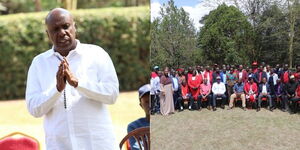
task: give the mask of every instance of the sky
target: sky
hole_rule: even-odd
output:
[[[185,11],[189,13],[191,19],[193,19],[193,22],[197,30],[201,27],[204,26],[198,22],[204,16],[208,14],[209,14],[210,11],[216,8],[216,6],[206,6],[208,5],[204,3],[203,0],[174,0],[176,6],[178,7],[182,7]],[[151,20],[159,16],[160,7],[165,3],[166,5],[169,0],[151,0]]]

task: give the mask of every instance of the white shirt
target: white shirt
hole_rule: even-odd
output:
[[[173,85],[173,87],[174,91],[178,91],[179,85],[178,79],[176,77],[172,77]]]
[[[262,87],[262,93],[267,93],[267,89],[266,84],[263,84]]]
[[[213,82],[212,90],[213,94],[224,94],[226,92],[226,88],[224,83],[220,82],[219,85],[216,81],[214,84]]]
[[[71,51],[66,58],[69,64],[70,70],[78,80],[78,87],[74,88],[68,84],[66,86],[66,93],[67,109],[64,108],[64,103],[63,92],[58,92],[56,85],[56,75],[60,61],[54,54],[60,55],[52,49],[40,54],[34,58],[28,72],[26,92],[26,100],[28,111],[35,117],[40,117],[44,116],[44,126],[47,150],[108,150],[112,150],[117,148],[111,120],[106,104],[114,104],[119,93],[119,85],[117,76],[112,62],[108,54],[100,47],[88,44],[82,44],[78,41],[75,49]]]
[[[157,91],[160,90],[160,79],[157,75],[155,78],[151,78],[150,81],[151,88],[150,93],[152,95],[158,94],[157,93]]]

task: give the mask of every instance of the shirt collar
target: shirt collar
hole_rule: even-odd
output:
[[[70,55],[72,53],[76,53],[80,55],[81,53],[82,55],[82,51],[80,49],[81,44],[79,40],[76,39],[77,44],[75,49],[70,51],[71,52],[67,55]],[[55,56],[56,51],[55,53],[54,48],[54,46],[52,46],[52,47],[46,55],[47,58],[53,56]]]

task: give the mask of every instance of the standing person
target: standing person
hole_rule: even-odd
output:
[[[61,149],[65,150],[82,149],[96,150],[101,149],[113,150],[117,149],[111,118],[106,104],[115,104],[119,91],[119,85],[117,75],[111,59],[108,54],[100,47],[95,45],[79,43],[81,42],[75,39],[76,35],[76,29],[73,17],[67,10],[60,8],[55,8],[49,12],[45,20],[48,36],[53,45],[51,49],[36,56],[31,63],[28,73],[26,92],[26,102],[28,110],[33,117],[40,117],[44,116],[44,126],[47,150]]]
[[[175,109],[174,109],[173,92],[172,79],[169,75],[169,69],[167,66],[164,70],[164,75],[161,77],[160,82],[160,87],[161,91],[160,94],[160,111],[162,115],[168,115],[172,113],[174,113]]]
[[[296,68],[296,72],[294,74],[295,78],[298,83],[300,83],[300,65],[297,65]]]
[[[159,113],[159,101],[160,85],[160,78],[158,74],[159,70],[156,70],[154,67],[155,71],[156,72],[152,72],[151,75],[150,83],[151,87],[150,96],[151,94],[151,114],[158,113]],[[157,67],[158,69],[158,66]]]
[[[226,94],[225,96],[226,88],[224,84],[224,83],[221,82],[221,78],[219,77],[217,77],[217,82],[214,83],[212,87],[213,99],[212,98],[213,107],[213,111],[214,111],[218,110],[216,108],[216,100],[217,98],[221,98],[222,102],[221,104],[221,108],[223,109],[225,108]]]
[[[183,73],[183,69],[181,68],[178,69],[178,74],[179,84],[181,85],[183,80],[186,80],[186,78],[184,74]]]
[[[275,92],[276,100],[279,99],[281,99],[281,104],[280,109],[285,112],[285,111],[289,111],[288,103],[287,98],[287,94],[285,90],[284,84],[282,83],[280,77],[279,79],[278,77],[277,82],[275,86]],[[278,107],[278,104],[277,105]]]
[[[211,66],[207,65],[203,74],[203,78],[207,78],[208,81],[211,85],[213,83],[213,79],[212,74],[213,73],[210,69],[210,67]]]
[[[281,81],[285,84],[286,84],[290,81],[289,80],[290,75],[291,75],[289,70],[288,69],[289,66],[287,65],[289,64],[285,64],[283,70],[281,74]]]
[[[212,102],[211,97],[211,85],[209,84],[207,79],[205,77],[203,81],[203,82],[200,86],[200,94],[198,99],[201,101],[201,105],[202,104],[202,100],[205,99],[207,100],[208,104],[207,104],[208,106],[207,107],[209,111],[211,108],[212,103],[211,100]]]
[[[234,70],[232,66],[230,69],[230,71],[227,75],[227,86],[228,86],[227,88],[228,92],[227,90],[227,95],[230,96],[233,92],[233,87],[237,80],[237,76],[235,72],[234,74]]]
[[[223,73],[221,72],[220,71],[219,67],[216,67],[215,70],[215,72],[213,72],[213,83],[216,82],[217,82],[216,77],[218,77],[218,75],[221,79],[222,82],[223,80]]]
[[[176,73],[173,69],[171,72],[172,81],[173,85],[173,92],[174,90],[173,94],[174,108],[177,109],[178,109],[178,104],[177,100],[180,95],[180,86],[178,78],[176,77]]]
[[[245,83],[248,81],[248,75],[247,71],[243,69],[243,65],[239,65],[238,69],[237,70],[237,79],[242,79],[242,82]]]
[[[258,68],[257,69],[258,65],[257,62],[253,62],[252,65],[252,70],[254,74],[257,72]]]
[[[201,82],[201,76],[196,74],[197,73],[195,69],[193,72],[193,76],[189,78],[188,83],[191,95],[190,101],[189,110],[192,110],[193,109],[194,101],[197,101],[197,105],[196,109],[201,110],[201,101],[202,100],[198,99],[199,94],[199,90]]]
[[[257,70],[257,71],[254,75],[254,77],[255,81],[258,85],[262,83],[262,79],[265,78],[267,79],[267,75],[266,72],[263,71],[263,66],[260,66]]]
[[[246,97],[246,100],[251,104],[253,104],[254,103],[256,107],[256,97],[258,94],[258,89],[257,85],[254,81],[253,77],[250,76],[248,79],[249,81],[245,84],[244,89]]]
[[[267,98],[269,105],[269,107],[268,105],[270,111],[273,111],[272,99],[270,93],[270,87],[268,83],[267,84],[267,80],[266,77],[263,77],[262,82],[259,86],[259,90],[258,105],[257,111],[260,111],[261,106],[262,98],[265,97]]]
[[[150,122],[149,105],[149,95],[151,88],[152,87],[148,84],[146,84],[139,88],[138,93],[139,91],[139,104],[144,111],[145,113],[145,117],[141,118],[138,119],[132,122],[128,125],[127,130],[128,133],[136,129],[144,127],[148,127],[150,126]],[[135,139],[132,136],[129,140],[131,150],[139,150],[139,146]]]
[[[233,107],[233,103],[236,98],[241,98],[242,102],[242,108],[245,112],[246,108],[245,109],[246,105],[246,101],[244,91],[244,83],[242,78],[239,78],[237,84],[236,82],[233,88],[234,93],[230,96],[230,100],[229,107],[228,109],[232,109]]]

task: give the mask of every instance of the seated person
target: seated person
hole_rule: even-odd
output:
[[[262,82],[259,86],[259,90],[258,105],[257,111],[260,111],[261,106],[262,98],[264,98],[264,97],[268,99],[269,105],[269,107],[268,105],[270,111],[273,111],[272,103],[272,99],[270,93],[270,87],[268,83],[267,82],[267,78],[265,77],[262,78]]]
[[[217,79],[217,82],[214,83],[212,87],[213,99],[212,98],[213,107],[213,111],[214,111],[218,110],[216,108],[216,99],[220,97],[222,100],[221,108],[223,109],[225,108],[226,96],[225,94],[226,90],[225,84],[221,82],[221,78],[219,77],[215,78]]]
[[[249,81],[245,84],[244,89],[246,97],[246,101],[247,100],[252,103],[255,103],[256,105],[256,97],[258,92],[258,88],[256,83],[254,82],[254,78],[251,76],[250,75],[248,79]]]
[[[140,105],[144,111],[146,116],[147,117],[141,118],[132,122],[128,125],[127,130],[128,133],[138,128],[144,127],[148,127],[150,124],[149,104],[149,99],[151,87],[150,84],[146,84],[139,88],[139,97]],[[130,145],[131,149],[132,150],[139,150],[139,146],[135,139],[132,136],[129,140]]]
[[[185,79],[183,79],[181,84],[181,88],[180,88],[181,90],[179,98],[178,96],[179,111],[182,111],[183,109],[183,102],[184,100],[188,100],[190,99],[189,88],[187,84]]]
[[[243,110],[247,110],[244,108],[246,107],[246,103],[244,91],[244,86],[243,79],[241,78],[239,78],[237,84],[236,82],[233,88],[234,93],[230,96],[230,100],[229,107],[228,109],[232,109],[233,107],[233,103],[236,98],[241,98],[242,102],[242,104]]]
[[[203,82],[200,86],[200,94],[198,99],[202,101],[202,100],[206,98],[208,102],[208,108],[210,111],[211,107],[210,109],[211,105],[211,94],[210,96],[211,91],[211,87],[210,82],[209,84],[207,78],[204,78]]]
[[[277,82],[275,86],[275,94],[276,100],[279,99],[281,99],[281,104],[280,109],[285,112],[286,110],[287,112],[289,108],[288,107],[287,97],[286,93],[284,89],[284,84],[282,83],[280,77],[279,79],[278,77]]]
[[[192,75],[188,80],[188,84],[190,91],[191,95],[190,99],[189,110],[192,110],[193,109],[194,101],[197,101],[197,105],[196,109],[202,110],[200,108],[201,104],[201,100],[198,99],[199,94],[199,90],[201,82],[201,79],[199,75],[198,77],[196,70],[194,70]]]
[[[295,81],[295,79],[294,75],[291,75],[289,81],[286,85],[286,88],[287,96],[290,102],[291,101],[292,103],[292,107],[293,105],[292,112],[293,113],[297,112],[296,111],[296,107],[297,103],[299,100],[300,93],[299,92],[299,86],[298,82]]]

